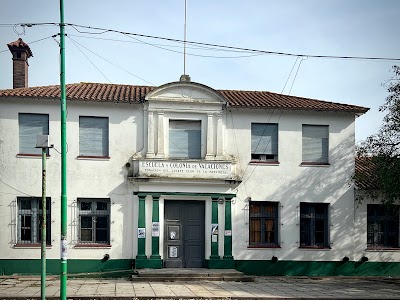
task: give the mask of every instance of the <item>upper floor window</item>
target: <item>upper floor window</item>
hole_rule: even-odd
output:
[[[249,205],[249,219],[250,227],[249,246],[255,246],[253,247],[262,246],[278,246],[278,202],[264,202],[252,201]]]
[[[328,164],[329,138],[329,127],[325,125],[302,125],[302,162],[305,164],[309,163],[312,164]]]
[[[267,161],[278,162],[278,124],[273,124],[251,123],[251,159],[259,161]]]
[[[110,199],[93,199],[81,198],[78,199],[79,217],[79,243],[86,244],[110,244]]]
[[[109,157],[109,122],[108,117],[95,117],[79,116],[79,156],[94,157]]]
[[[367,204],[367,246],[371,248],[380,248],[384,247],[391,248],[400,248],[399,240],[399,236],[400,206],[385,207],[384,205],[374,204]]]
[[[329,237],[328,228],[328,208],[329,204],[323,203],[306,203],[300,202],[300,247],[328,248],[329,246],[328,235]]]
[[[169,158],[182,158],[197,159],[201,158],[201,121],[175,120],[169,120]]]
[[[17,243],[20,244],[37,244],[41,243],[42,231],[42,198],[38,197],[17,197],[18,218]],[[46,244],[51,245],[51,202],[50,198],[46,198]]]
[[[37,138],[38,135],[49,135],[49,114],[39,114],[23,113],[19,113],[19,154],[35,154],[39,155],[43,152],[41,148],[36,148]]]

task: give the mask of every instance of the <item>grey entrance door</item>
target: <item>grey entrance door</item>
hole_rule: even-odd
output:
[[[205,255],[204,250],[204,222],[204,212],[205,210],[204,201],[170,201],[166,200],[164,210],[165,215],[164,238],[164,267],[169,268],[200,268],[204,267],[204,259]]]

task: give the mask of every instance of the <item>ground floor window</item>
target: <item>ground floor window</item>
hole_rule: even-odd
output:
[[[84,244],[110,244],[110,200],[106,199],[78,198],[79,220],[79,243]]]
[[[249,205],[249,219],[250,224],[249,229],[249,246],[258,247],[278,246],[278,202],[251,201]]]
[[[370,248],[380,248],[384,247],[391,248],[400,248],[399,239],[399,206],[393,206],[387,207],[383,205],[375,204],[368,204],[367,207],[367,246]]]
[[[42,229],[41,230],[42,222],[42,197],[18,197],[17,200],[18,214],[17,244],[37,244],[41,243]],[[46,200],[46,244],[51,245],[51,201],[49,197]]]
[[[327,248],[329,248],[328,217],[328,208],[329,204],[323,203],[304,203],[303,201],[300,205],[300,247]]]

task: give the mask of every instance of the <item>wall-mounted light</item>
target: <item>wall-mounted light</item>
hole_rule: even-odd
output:
[[[249,196],[245,198],[244,201],[246,202],[250,202],[251,201],[251,197]]]
[[[125,165],[126,168],[130,168],[131,165],[128,161]]]
[[[271,261],[274,263],[278,261],[278,258],[276,256],[272,256]]]

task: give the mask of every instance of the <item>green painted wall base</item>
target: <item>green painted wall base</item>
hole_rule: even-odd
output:
[[[211,269],[234,269],[235,267],[235,262],[232,258],[232,260],[216,259],[215,259],[212,259],[208,260],[208,268]]]
[[[149,264],[147,257],[144,258],[137,256],[135,260],[135,269],[149,268],[148,267],[148,262]]]
[[[119,272],[131,272],[132,268],[132,259],[117,259],[113,260],[111,259],[106,261],[98,259],[99,260],[81,259],[68,259],[68,274],[80,274],[85,273],[88,275],[96,273],[96,277],[102,277],[102,273],[108,277],[120,277]],[[0,275],[26,274],[33,275],[39,275],[41,272],[41,259],[0,259]],[[47,274],[52,275],[60,275],[60,259],[46,259],[47,270]]]
[[[145,268],[160,269],[161,269],[163,264],[160,256],[151,256],[149,260],[148,258],[148,266]]]
[[[235,267],[236,269],[250,275],[281,276],[400,276],[400,262],[347,262],[337,261],[333,262],[323,261],[279,261],[275,262],[259,260],[245,261],[239,261],[235,260]]]

